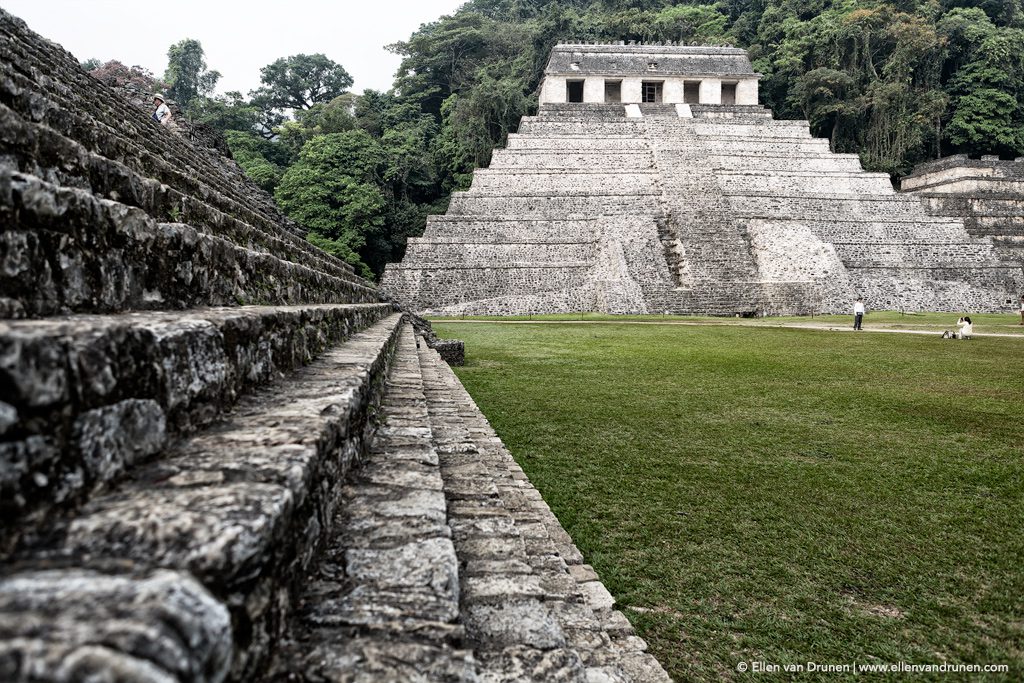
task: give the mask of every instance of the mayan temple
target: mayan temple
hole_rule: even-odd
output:
[[[410,240],[404,261],[389,265],[382,288],[412,310],[434,314],[523,314],[592,311],[612,313],[792,314],[845,312],[859,295],[874,309],[1002,311],[1024,284],[1020,262],[994,247],[990,236],[968,233],[960,216],[930,214],[919,197],[895,193],[887,174],[864,172],[856,155],[831,153],[828,140],[811,137],[807,121],[777,121],[758,101],[758,77],[743,49],[683,46],[561,44],[553,50],[545,72],[537,117],[525,117],[505,149],[496,150],[489,168],[476,170],[470,189],[453,195],[447,215],[430,217],[423,237]]]
[[[219,683],[223,681],[668,681],[663,670],[440,355],[428,326],[391,303],[346,264],[313,247],[233,161],[156,123],[124,95],[89,77],[73,56],[0,9],[0,482],[0,682]]]

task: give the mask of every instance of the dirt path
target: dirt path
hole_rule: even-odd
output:
[[[431,323],[454,324],[526,324],[530,325],[543,324],[608,325],[634,324],[639,325],[719,326],[738,326],[754,328],[793,329],[802,329],[849,333],[855,333],[852,327],[807,323],[755,323],[729,320],[717,321],[696,321],[674,320],[656,321],[616,320],[499,320],[447,319],[432,319]],[[926,330],[898,328],[866,327],[861,331],[869,333],[886,333],[931,336],[941,336],[941,330],[935,329]],[[992,332],[976,332],[973,336],[977,337],[1012,338],[1024,340],[1024,334]]]

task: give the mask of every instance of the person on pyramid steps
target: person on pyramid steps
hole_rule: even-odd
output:
[[[152,114],[153,120],[166,127],[171,123],[172,117],[169,107],[165,103],[163,96],[158,93],[154,95],[153,102],[155,108]]]

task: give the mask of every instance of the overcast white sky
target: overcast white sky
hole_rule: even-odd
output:
[[[389,89],[401,58],[384,50],[384,45],[407,39],[419,26],[455,11],[466,0],[290,0],[270,2],[255,0],[246,2],[211,0],[0,0],[1,7],[26,21],[32,30],[64,46],[80,60],[94,57],[104,61],[114,58],[128,65],[141,65],[159,76],[165,71],[167,47],[187,37],[201,41],[209,68],[222,72],[217,91],[239,90],[244,94],[259,86],[259,69],[280,57],[296,54],[321,52],[345,67],[355,80],[353,91]]]

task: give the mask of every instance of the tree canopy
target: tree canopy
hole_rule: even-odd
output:
[[[168,64],[164,77],[168,85],[167,95],[185,110],[189,109],[195,99],[211,95],[220,77],[220,72],[207,69],[204,51],[199,41],[192,39],[185,39],[169,47],[168,53]]]

